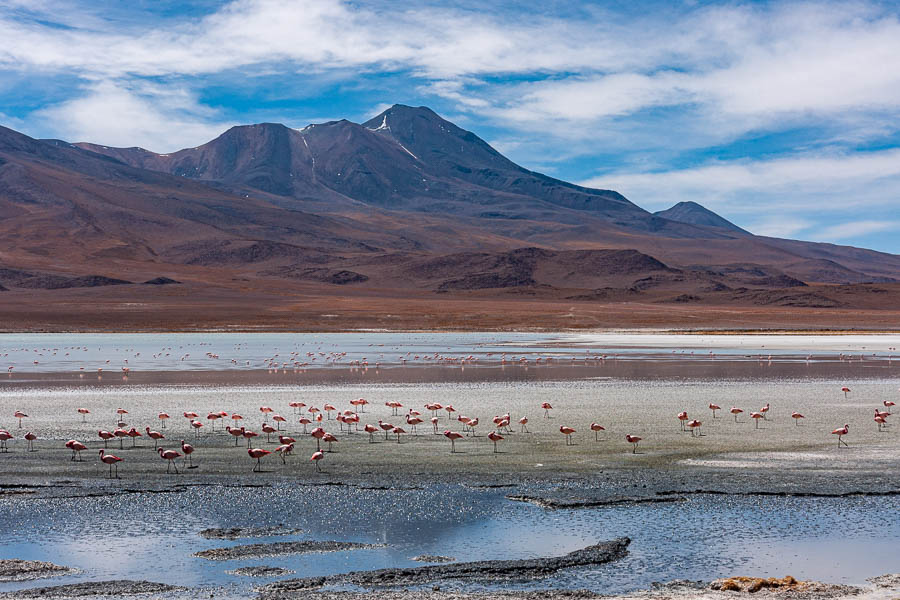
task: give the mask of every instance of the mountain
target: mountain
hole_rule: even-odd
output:
[[[0,127],[0,318],[9,323],[54,323],[59,327],[95,327],[107,302],[118,319],[140,307],[156,324],[183,318],[183,327],[278,322],[284,327],[378,327],[449,327],[443,313],[469,316],[485,326],[503,322],[531,326],[548,312],[568,316],[577,307],[609,306],[610,314],[639,315],[651,326],[664,326],[690,306],[709,314],[715,306],[726,321],[761,307],[813,310],[881,311],[900,304],[900,256],[849,247],[755,236],[691,201],[653,215],[614,191],[584,188],[519,167],[480,138],[424,108],[396,105],[362,124],[341,120],[294,129],[273,122],[234,127],[204,145],[168,154],[57,140],[37,140]],[[595,326],[607,318],[594,313],[578,326]],[[336,313],[347,319],[341,326],[322,324]],[[137,282],[179,282],[175,285],[143,285]],[[142,316],[134,315],[132,326],[141,329]],[[569,326],[562,316],[553,326]],[[504,299],[526,304],[503,305]]]
[[[654,213],[655,216],[677,222],[703,226],[719,228],[741,234],[752,235],[747,231],[741,228],[701,205],[692,201],[684,201],[676,204],[668,209]]]

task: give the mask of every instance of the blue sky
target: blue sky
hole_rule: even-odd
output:
[[[234,124],[273,121],[296,127],[337,118],[364,121],[392,103],[425,105],[481,136],[519,164],[571,181],[618,190],[647,210],[660,210],[682,200],[698,201],[754,233],[862,246],[900,254],[900,6],[892,2],[554,2],[536,3],[471,1],[410,3],[327,0],[150,1],[74,0],[0,0],[0,123],[33,136],[148,148],[161,153],[202,144]]]

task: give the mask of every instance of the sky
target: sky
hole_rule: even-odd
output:
[[[662,210],[680,201],[694,200],[756,234],[859,246],[900,254],[900,4],[879,2],[546,1],[539,3],[506,1],[411,2],[319,0],[194,0],[0,0],[0,124],[30,135],[168,152],[205,143],[233,125],[269,121],[296,127],[341,118],[362,122],[394,103],[426,106],[483,138],[518,164],[571,182],[618,191],[646,210]]]

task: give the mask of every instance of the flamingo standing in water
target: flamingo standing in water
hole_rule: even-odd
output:
[[[294,449],[294,443],[286,443],[278,446],[274,451],[280,455],[283,464],[286,464],[286,456],[291,454]]]
[[[286,422],[286,418],[278,414],[274,414],[272,418],[277,424],[276,428],[280,431],[281,423]]]
[[[161,433],[157,431],[150,430],[147,426],[145,429],[147,436],[154,440],[154,450],[158,450],[158,440],[165,439],[165,436]]]
[[[889,400],[885,400],[884,402],[883,400],[883,404],[888,411],[890,411],[893,406],[895,406],[895,402]],[[890,412],[887,413],[890,414]]]
[[[299,423],[303,425],[303,433],[306,434],[307,432],[307,425],[311,424],[313,422],[308,418],[304,416],[299,419]]]
[[[242,427],[242,435],[247,441],[247,446],[249,450],[251,444],[251,440],[259,435],[259,434],[253,431],[247,430]]]
[[[374,443],[374,433],[378,432],[378,428],[374,425],[367,423],[364,427],[364,431],[369,434],[369,443]]]
[[[527,428],[528,418],[524,416],[519,420],[520,427],[520,431],[526,433],[530,433]]]
[[[123,459],[111,454],[106,454],[104,449],[100,449],[99,453],[100,459],[103,463],[109,465],[109,473],[108,478],[119,478],[117,471],[117,463],[123,461]],[[115,465],[115,475],[113,475],[113,468]]]
[[[328,447],[327,452],[332,452],[332,443],[338,442],[338,438],[330,433],[326,432],[322,437],[322,441],[328,443]]]
[[[248,448],[248,455],[252,458],[256,459],[258,464],[253,468],[252,472],[262,472],[261,467],[261,458],[271,453],[270,451],[262,449],[256,448]]]
[[[770,404],[768,403],[758,411],[761,413],[763,419],[767,419],[767,416],[770,411]]]
[[[378,420],[378,426],[384,431],[385,435],[385,440],[388,441],[388,433],[394,429],[394,427],[392,424]]]
[[[233,428],[229,426],[226,426],[226,431],[235,438],[235,448],[238,444],[238,439],[242,437],[245,430],[244,426],[239,429],[237,428]]]
[[[551,404],[549,402],[545,402],[541,404],[541,408],[544,410],[544,414],[545,418],[552,418],[550,417],[550,413],[549,411],[553,408]]]
[[[137,445],[135,443],[136,437],[142,437],[142,434],[139,432],[133,427],[127,431],[127,435],[132,438],[132,446],[133,448]]]
[[[394,427],[390,432],[397,435],[397,442],[399,445],[401,438],[401,434],[407,434],[406,430],[401,427],[397,426],[399,427]]]
[[[414,435],[418,435],[417,430],[417,425],[423,423],[423,419],[418,416],[414,416],[411,414],[407,414],[406,419],[407,423],[411,426],[412,431]]]
[[[763,414],[759,412],[751,412],[751,418],[754,419],[755,423],[755,428],[758,429],[759,421],[761,419],[765,418]]]
[[[158,448],[157,451],[161,458],[168,461],[167,468],[167,473],[171,472],[169,468],[174,466],[176,474],[180,473],[178,472],[177,465],[173,462],[182,455],[174,450],[166,450],[162,448]]]
[[[590,428],[595,434],[595,441],[599,441],[599,432],[601,431],[605,431],[604,427],[597,423],[591,423]]]
[[[496,431],[493,431],[486,436],[492,441],[494,446],[493,451],[494,453],[498,453],[497,444],[500,440],[501,442],[505,438]]]
[[[18,428],[22,429],[22,419],[28,417],[28,415],[23,412],[17,409],[14,413],[14,418],[18,419]]]
[[[161,412],[158,414],[158,418],[160,421],[160,428],[165,430],[166,426],[166,422],[170,417],[169,413]]]
[[[845,386],[846,387],[842,387],[841,390],[844,394],[846,399],[851,391],[851,389],[850,388]]]
[[[187,468],[193,469],[192,456],[191,456],[194,451],[194,447],[190,444],[185,441],[186,440],[181,440],[181,449],[187,463],[189,460],[189,465]]]
[[[845,424],[842,428],[835,429],[831,433],[837,436],[838,444],[838,448],[840,448],[842,443],[845,446],[849,447],[849,445],[841,439],[843,436],[848,434],[849,430],[849,424]]]
[[[104,448],[106,448],[108,440],[114,438],[114,434],[108,431],[104,430],[99,430],[98,435],[104,442]]]
[[[438,427],[439,422],[439,418],[435,416],[431,418],[431,422],[433,427],[433,431],[435,435],[439,434]]]
[[[698,437],[704,435],[700,431],[700,427],[702,426],[702,422],[695,419],[688,422],[687,426],[691,433],[691,436],[694,437],[696,429]]]
[[[566,443],[567,446],[572,445],[571,439],[571,435],[577,431],[573,428],[568,426],[561,426],[559,430],[561,433],[565,435]]]
[[[744,412],[743,410],[736,407],[732,407],[729,412],[734,415],[735,424],[736,422],[737,424],[737,419],[738,415]]]
[[[319,461],[323,459],[325,455],[321,450],[317,450],[316,452],[311,455],[310,461],[314,462],[317,472],[321,472],[321,469],[319,465]]]
[[[32,432],[28,432],[23,436],[28,442],[28,452],[34,452],[35,450],[33,444],[34,440],[38,437]]]
[[[261,428],[264,433],[266,434],[267,438],[267,443],[271,443],[270,436],[271,433],[275,433],[277,431],[275,427],[273,427],[267,423],[264,423]]]
[[[80,452],[86,449],[86,445],[76,440],[70,440],[65,443],[65,447],[72,450],[72,454],[71,461],[81,461]]]
[[[688,415],[686,411],[681,411],[677,416],[678,420],[680,421],[681,431],[685,431],[685,423],[688,419]]]
[[[643,438],[629,434],[626,434],[625,438],[627,442],[633,444],[633,449],[632,453],[636,455],[636,451],[638,444]]]
[[[884,427],[887,425],[885,417],[880,414],[879,415],[876,409],[876,413],[874,419],[878,427],[878,431],[882,433]]]
[[[796,412],[792,412],[791,416],[795,421],[795,425],[799,426],[799,423],[800,419],[804,419],[805,417],[804,415],[800,413],[795,411]]]
[[[708,406],[711,411],[712,411],[714,420],[716,417],[717,419],[716,412],[717,410],[721,410],[721,407],[716,404],[712,403],[711,402]]]
[[[77,412],[82,415],[82,423],[86,422],[86,415],[91,413],[90,412],[87,408],[79,408],[78,407]]]
[[[322,440],[326,434],[325,430],[321,427],[317,427],[309,434],[316,439],[317,447],[317,451],[321,450],[320,440]],[[385,431],[386,438],[387,440],[387,431]]]
[[[464,436],[457,432],[447,430],[442,433],[446,437],[451,441],[451,453],[455,453],[455,441],[462,438]]]

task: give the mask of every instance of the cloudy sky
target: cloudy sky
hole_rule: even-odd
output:
[[[392,103],[425,105],[480,135],[519,164],[568,180],[619,191],[647,210],[660,210],[682,200],[696,200],[754,233],[862,246],[900,254],[900,4],[867,2],[544,1],[381,2],[328,0],[194,0],[0,0],[0,123],[34,136],[171,151],[204,143],[233,124],[272,121],[296,127],[337,118],[364,121]]]

